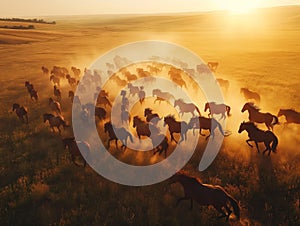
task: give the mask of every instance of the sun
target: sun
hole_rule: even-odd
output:
[[[250,13],[254,8],[258,8],[260,6],[260,2],[262,1],[256,0],[214,0],[215,4],[217,4],[220,9],[228,11],[233,14],[243,14]]]

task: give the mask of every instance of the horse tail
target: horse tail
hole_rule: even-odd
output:
[[[227,116],[231,116],[230,112],[231,108],[230,106],[226,106]]]
[[[201,115],[201,113],[198,107],[195,105],[195,108],[199,115],[200,117]]]
[[[233,208],[234,213],[239,220],[240,218],[240,208],[236,200],[230,195],[226,193],[227,196],[230,203]]]
[[[274,120],[272,121],[272,125],[280,124],[279,123],[279,121],[277,116],[273,115],[272,115]]]
[[[278,144],[278,139],[273,133],[273,138],[274,136],[272,145],[271,149],[275,154]]]
[[[214,121],[217,125],[222,135],[225,136],[225,134],[221,125],[217,120],[213,119]]]
[[[128,132],[128,135],[130,139],[131,143],[133,143],[133,138],[131,134],[131,133]]]

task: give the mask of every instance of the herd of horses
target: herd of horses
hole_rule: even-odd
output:
[[[160,69],[154,64],[146,66],[149,71],[139,68],[137,70],[137,75],[132,74],[125,70],[123,74],[128,79],[126,81],[114,78],[116,83],[128,87],[128,92],[121,90],[120,94],[122,98],[120,117],[123,123],[127,123],[135,129],[141,143],[143,136],[150,137],[154,148],[153,154],[164,152],[166,158],[170,144],[167,136],[163,134],[157,125],[161,120],[168,128],[171,140],[178,145],[182,142],[187,141],[187,131],[192,129],[195,136],[195,130],[199,129],[199,134],[203,136],[202,130],[209,130],[209,135],[205,138],[214,137],[217,128],[224,137],[226,135],[221,125],[215,117],[220,115],[220,120],[230,116],[231,106],[214,102],[206,103],[204,107],[204,112],[208,112],[208,117],[204,117],[197,106],[193,103],[185,103],[183,99],[176,99],[172,94],[157,88],[153,89],[152,94],[156,98],[154,103],[163,101],[174,102],[173,107],[179,109],[179,117],[188,114],[192,116],[188,122],[176,120],[174,115],[161,116],[153,111],[149,106],[144,107],[144,119],[137,115],[131,117],[128,107],[129,99],[137,96],[142,107],[146,94],[142,87],[136,87],[131,82],[136,80],[138,76],[146,78],[158,73]],[[250,142],[254,142],[258,152],[260,152],[258,143],[264,142],[265,148],[264,153],[268,151],[268,155],[276,150],[278,143],[278,139],[272,131],[274,126],[279,123],[278,117],[285,116],[286,120],[285,124],[294,123],[300,124],[300,113],[292,109],[280,109],[277,115],[262,112],[253,102],[247,102],[240,111],[243,112],[248,111],[250,121],[241,123],[237,133],[247,132],[249,137],[246,141],[249,146],[254,147]],[[184,197],[178,199],[177,204],[184,200],[190,200],[192,209],[194,201],[201,205],[212,205],[227,221],[232,212],[239,218],[240,210],[236,200],[221,187],[201,183],[199,179],[189,176],[185,171],[181,171],[169,178],[170,184],[177,182],[181,184],[184,190]],[[121,150],[125,151],[129,140],[133,143],[133,135],[123,127],[117,127],[107,120],[107,113],[112,106],[109,97],[109,93],[97,87],[95,95],[95,104],[90,103],[82,104],[78,96],[74,96],[74,91],[70,90],[68,94],[72,104],[81,107],[81,118],[86,123],[91,117],[90,113],[94,112],[100,121],[104,121],[103,126],[104,132],[108,134],[107,147],[108,151],[111,146],[111,141],[115,141],[115,145],[118,150],[118,139],[122,142]],[[55,66],[50,70],[43,66],[42,71],[44,75],[48,76],[53,84],[53,96],[48,99],[50,113],[43,114],[44,123],[48,122],[53,132],[57,131],[61,135],[61,127],[66,128],[71,126],[66,123],[61,108],[62,92],[60,88],[62,79],[66,81],[72,89],[85,90],[86,88],[78,83],[82,72],[79,68],[71,67],[72,76],[67,68]],[[76,160],[77,157],[82,157],[85,168],[86,164],[85,158],[90,152],[90,145],[84,141],[78,141],[73,137],[62,138],[63,147],[68,150],[72,161],[75,165],[79,165]],[[175,68],[171,68],[168,74],[172,80],[185,90],[189,86],[180,75],[181,71]],[[12,109],[23,123],[28,123],[28,109],[15,102]],[[94,71],[93,75],[89,70],[85,68],[83,79],[85,83],[101,82],[101,72]],[[241,88],[241,94],[248,100],[254,100],[257,105],[261,101],[259,94],[246,88]],[[39,101],[38,93],[33,84],[26,80],[25,85],[32,101]],[[118,58],[115,64],[106,63],[108,71],[113,70],[126,59]],[[219,79],[216,82],[228,91],[229,80]],[[215,71],[219,64],[215,62],[209,62],[208,66],[210,70]],[[263,122],[269,130],[261,130],[256,126]],[[180,134],[180,140],[176,140],[174,136],[175,133]],[[199,65],[198,71],[207,69]]]

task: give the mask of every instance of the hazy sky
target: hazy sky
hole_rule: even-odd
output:
[[[171,12],[198,11],[205,11],[225,9],[238,8],[246,6],[247,7],[266,7],[282,5],[300,5],[300,0],[43,0],[1,0],[0,17],[25,16],[36,16],[59,15],[95,14],[108,13],[148,13]]]

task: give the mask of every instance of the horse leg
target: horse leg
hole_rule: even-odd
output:
[[[232,212],[228,206],[226,205],[225,204],[225,208],[227,212],[226,221],[228,221],[230,216]]]
[[[202,129],[200,127],[199,133],[200,135],[204,136],[206,135],[201,133]]]
[[[213,205],[214,207],[218,212],[222,214],[223,215],[221,215],[217,218],[220,218],[227,217],[227,216],[223,209],[222,210],[222,206],[218,205]]]
[[[112,139],[111,138],[108,140],[107,149],[111,148],[110,147],[110,143]]]
[[[173,133],[171,133],[171,140],[174,140],[176,144],[178,143],[175,139],[173,135]]]
[[[259,147],[258,146],[258,142],[255,141],[255,143],[258,153],[260,153]]]
[[[247,142],[246,143],[252,148],[253,148],[253,144],[252,146],[249,142],[253,140],[249,139],[245,141]]]

